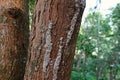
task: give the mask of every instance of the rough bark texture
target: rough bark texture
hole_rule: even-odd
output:
[[[25,75],[24,80],[69,80],[73,63],[74,56],[76,44],[77,37],[79,30],[82,16],[85,6],[85,0],[36,0],[34,14],[32,29],[30,36],[30,40],[29,53],[27,64],[26,71]]]
[[[25,71],[25,66],[28,46],[28,34],[29,30],[28,7],[28,0],[0,0],[0,80],[23,80],[24,75]]]

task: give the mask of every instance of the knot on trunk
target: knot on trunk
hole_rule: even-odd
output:
[[[15,7],[16,8],[9,8],[5,11],[6,15],[6,17],[10,18],[19,19],[17,18],[22,17],[23,13],[24,12],[20,9]]]

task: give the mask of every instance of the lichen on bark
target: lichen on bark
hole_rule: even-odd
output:
[[[49,22],[48,27],[46,34],[46,38],[45,49],[46,50],[44,55],[43,66],[43,72],[45,72],[46,74],[48,64],[50,60],[50,54],[52,50],[52,43],[51,34],[52,24],[53,23]]]

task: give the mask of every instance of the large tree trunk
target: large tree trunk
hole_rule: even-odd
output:
[[[25,71],[25,66],[27,54],[28,44],[28,34],[29,30],[28,7],[28,0],[0,0],[0,80],[23,80],[24,75]]]
[[[85,6],[85,0],[36,0],[34,14],[32,29],[30,36],[29,57],[28,55],[28,59],[27,64],[26,70],[27,68],[25,75],[24,80],[69,80],[73,63],[74,56],[76,44],[77,37],[79,30],[82,16]]]

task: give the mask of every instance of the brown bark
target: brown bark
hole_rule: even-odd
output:
[[[28,7],[28,0],[0,0],[0,80],[23,80],[24,75],[25,71],[25,66],[28,46],[28,34],[29,30]]]
[[[109,70],[110,68],[109,77],[110,75],[109,80],[113,80],[113,67],[110,63]]]
[[[82,16],[85,6],[85,0],[36,0],[34,14],[32,29],[30,36],[30,40],[29,53],[27,64],[26,71],[25,75],[24,80],[69,80],[73,63],[74,56],[76,43],[77,37],[79,30]]]

